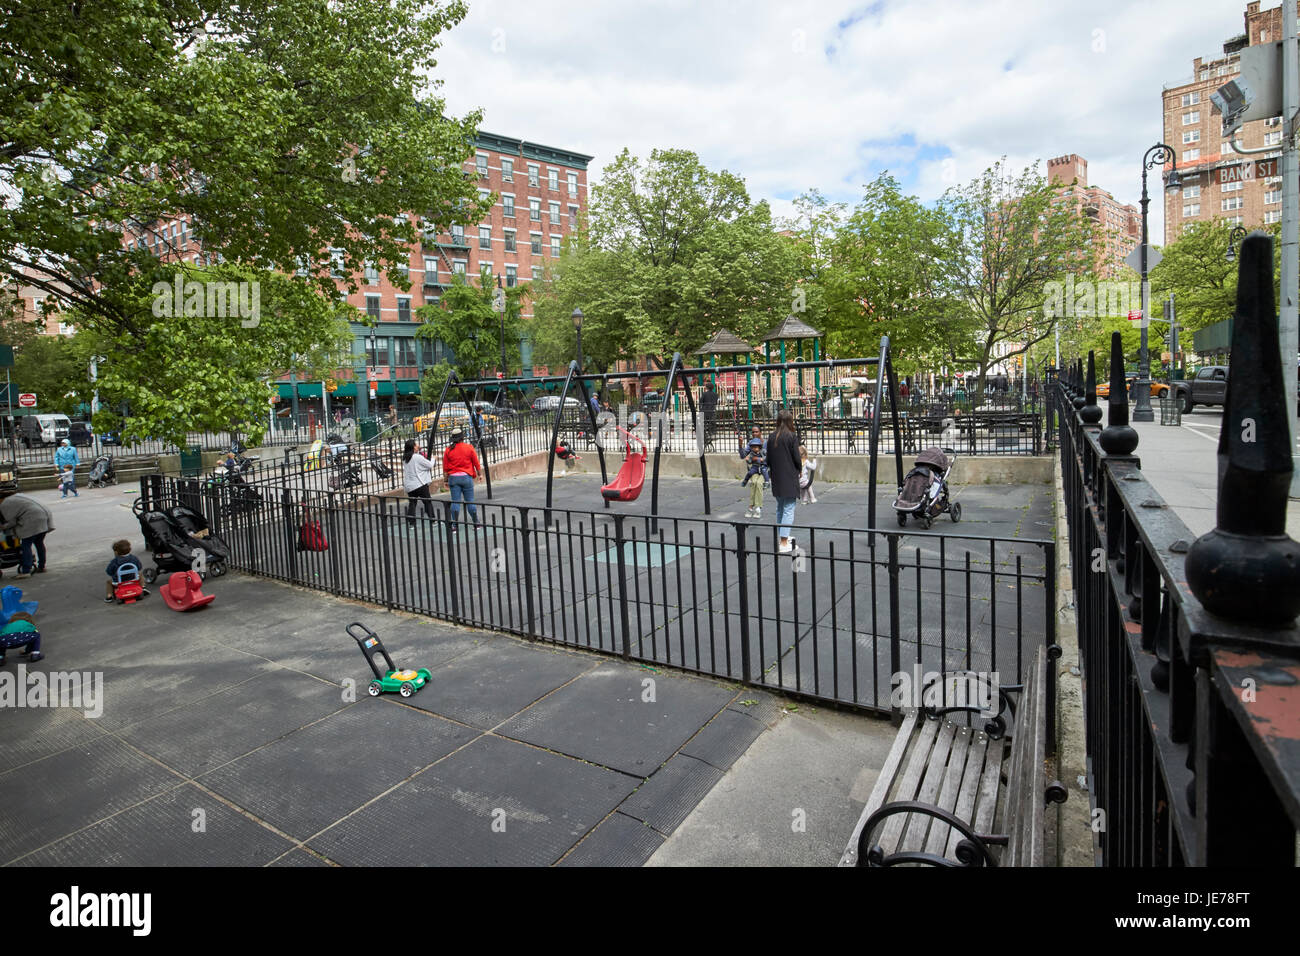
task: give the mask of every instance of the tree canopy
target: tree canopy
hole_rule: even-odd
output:
[[[334,340],[338,275],[350,284],[368,261],[385,268],[406,262],[419,225],[438,230],[480,220],[485,208],[462,171],[480,115],[449,118],[430,78],[440,33],[467,13],[462,0],[433,5],[422,0],[292,0],[250,5],[221,0],[98,0],[94,3],[0,3],[0,272],[54,294],[72,308],[77,329],[111,347],[100,373],[140,397],[160,384],[151,372],[173,366],[181,342],[198,334],[216,347],[234,343],[238,362],[276,372],[290,368],[293,356]],[[194,329],[197,316],[162,318],[153,315],[148,288],[175,279],[205,281],[194,262],[176,261],[179,220],[211,259],[238,265],[241,281],[261,281],[276,303],[279,319],[257,329]],[[169,418],[140,422],[152,434],[197,428],[212,408],[228,410],[253,396],[225,362],[224,375],[201,375],[165,401],[132,401],[133,412],[166,407]],[[289,290],[276,275],[322,300],[316,305]]]
[[[454,365],[444,357],[437,365],[427,371],[421,384],[421,395],[427,401],[436,401],[452,367],[462,381],[477,378],[488,369],[487,375],[494,374],[500,364],[501,342],[504,333],[507,369],[520,363],[520,342],[525,330],[521,314],[521,301],[526,291],[524,286],[503,289],[506,307],[504,317],[493,309],[494,287],[485,273],[478,285],[474,285],[464,276],[457,274],[437,305],[426,305],[417,310],[416,316],[423,321],[415,334],[422,339],[440,341],[451,350]]]
[[[663,368],[673,352],[693,350],[724,325],[743,338],[758,338],[791,312],[802,256],[797,243],[776,232],[767,203],[751,201],[742,179],[730,173],[707,170],[692,151],[674,149],[653,151],[645,163],[625,149],[604,171],[600,183],[592,188],[586,224],[571,238],[537,299],[534,338],[540,363],[565,364],[574,354],[571,314],[576,307],[584,312],[583,351],[588,365],[603,372],[617,359],[645,354]]]

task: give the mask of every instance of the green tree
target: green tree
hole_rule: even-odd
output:
[[[212,419],[206,408],[228,408],[247,400],[256,384],[237,379],[249,368],[288,369],[291,355],[332,340],[336,274],[352,285],[367,261],[385,270],[405,262],[418,227],[404,211],[414,211],[429,230],[478,221],[486,210],[463,171],[480,114],[448,118],[430,80],[440,33],[466,16],[463,0],[431,4],[421,0],[281,0],[272,4],[239,4],[226,0],[98,0],[94,3],[46,4],[0,0],[0,218],[0,272],[46,290],[76,310],[79,333],[131,348],[111,373],[143,410],[156,370],[193,368],[184,397],[202,388],[203,401],[168,399],[172,415],[191,427]],[[276,300],[295,310],[298,325],[269,321],[253,335],[241,335],[219,324],[196,332],[193,318],[159,320],[150,310],[153,283],[194,278],[194,264],[174,261],[172,229],[180,218],[209,257],[240,264],[244,276],[282,273],[321,301],[310,306],[276,282]],[[187,362],[173,367],[181,341],[196,339],[216,344],[231,338],[238,363],[205,374]],[[128,368],[141,373],[135,381],[122,378]]]
[[[603,172],[601,183],[593,188],[586,227],[572,237],[536,301],[533,333],[540,362],[563,365],[574,355],[572,311],[580,307],[584,314],[583,351],[589,365],[603,372],[618,358],[644,354],[663,368],[674,351],[689,352],[724,325],[750,341],[761,336],[792,310],[801,257],[797,242],[776,232],[767,203],[751,201],[741,179],[728,172],[710,172],[691,151],[655,150],[644,164],[625,149]]]
[[[1163,260],[1150,272],[1152,307],[1152,315],[1160,315],[1160,302],[1173,292],[1179,325],[1189,333],[1231,317],[1235,309],[1239,261],[1228,262],[1226,256],[1234,223],[1221,218],[1189,225],[1176,241],[1163,249]],[[1280,260],[1279,223],[1261,227],[1273,235],[1277,275],[1280,281]],[[1188,337],[1185,351],[1190,351],[1191,343]],[[1239,249],[1239,237],[1233,245]]]
[[[878,353],[881,335],[889,335],[895,370],[911,375],[940,358],[944,322],[952,307],[937,264],[946,232],[940,213],[925,207],[917,198],[904,195],[893,177],[886,172],[865,187],[864,196],[847,217],[834,225],[834,231],[821,245],[824,262],[815,274],[814,284],[820,287],[825,307],[824,327],[828,354],[843,356],[868,356]]]
[[[494,375],[499,366],[503,317],[493,309],[494,287],[486,272],[478,285],[457,274],[437,305],[427,305],[417,309],[416,314],[422,323],[416,333],[418,338],[441,342],[451,350],[458,378],[465,380]],[[521,300],[525,292],[524,286],[517,286],[505,290],[504,336],[508,369],[520,363],[520,343],[524,328],[521,312]],[[421,397],[426,401],[437,401],[452,365],[444,359],[426,372],[421,384]]]
[[[977,394],[982,392],[989,367],[1000,357],[1019,356],[1054,334],[1054,319],[1044,312],[1050,296],[1048,283],[1062,281],[1070,274],[1085,278],[1092,269],[1094,234],[1092,225],[1031,167],[1014,176],[1000,161],[966,186],[948,190],[941,199],[937,208],[948,224],[937,266],[954,304],[943,322],[945,347],[951,364],[978,368]]]

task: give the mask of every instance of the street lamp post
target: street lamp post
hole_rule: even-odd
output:
[[[582,325],[584,317],[582,312],[579,308],[575,308],[571,315],[576,332],[577,342],[577,357],[579,374],[581,374],[583,367],[583,358],[581,337]]]
[[[1140,352],[1138,378],[1135,384],[1137,396],[1133,417],[1134,422],[1154,422],[1154,415],[1150,400],[1150,360],[1148,344],[1149,309],[1148,248],[1148,214],[1149,200],[1147,184],[1147,171],[1158,165],[1175,162],[1176,154],[1172,147],[1159,143],[1147,150],[1143,161],[1141,201],[1141,305],[1142,311]],[[1175,166],[1168,174],[1165,184],[1167,192],[1177,192],[1181,187],[1181,181]]]
[[[1247,235],[1247,231],[1242,225],[1237,225],[1231,231],[1229,235],[1229,242],[1227,250],[1225,254],[1225,261],[1229,263],[1234,262],[1236,257],[1235,248],[1238,242]]]

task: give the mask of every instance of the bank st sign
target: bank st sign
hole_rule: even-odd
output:
[[[1218,173],[1218,180],[1220,184],[1269,178],[1279,176],[1278,160],[1273,158],[1254,162],[1219,168]]]

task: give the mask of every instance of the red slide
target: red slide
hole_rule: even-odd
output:
[[[628,439],[625,459],[613,481],[601,487],[602,495],[605,499],[615,501],[636,501],[643,487],[647,457],[647,451],[644,441],[620,429]],[[633,440],[641,445],[639,451],[634,451],[632,447]]]

